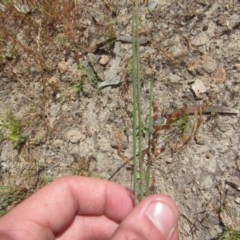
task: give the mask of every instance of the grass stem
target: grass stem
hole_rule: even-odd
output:
[[[133,180],[133,188],[134,194],[135,204],[137,203],[138,195],[138,188],[137,184],[138,182],[137,155],[137,141],[138,143],[137,134],[138,123],[137,116],[137,109],[138,111],[137,104],[137,89],[138,83],[137,85],[138,76],[137,55],[137,34],[136,30],[137,26],[137,14],[135,6],[134,5],[132,16],[132,68],[133,88],[133,163],[134,167]]]

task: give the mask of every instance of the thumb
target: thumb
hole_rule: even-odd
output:
[[[168,196],[164,195],[153,195],[148,197],[136,206],[132,211],[121,223],[114,234],[112,240],[136,239],[143,240],[149,240],[147,239],[156,240],[178,240],[177,227],[179,214],[177,208],[175,204]]]

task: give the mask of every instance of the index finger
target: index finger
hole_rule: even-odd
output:
[[[133,200],[130,191],[118,184],[102,180],[83,177],[65,177],[57,180],[37,192],[14,209],[10,213],[3,217],[2,225],[27,222],[37,224],[42,227],[41,231],[48,231],[48,237],[50,229],[54,235],[59,233],[69,225],[70,225],[76,215],[92,215],[97,216],[104,215],[116,222],[119,222],[126,217],[133,207]]]

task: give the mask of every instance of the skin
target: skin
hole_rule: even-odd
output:
[[[147,239],[158,240],[164,240],[162,233],[149,219],[145,214],[147,206],[154,201],[166,202],[173,210],[177,220],[178,216],[178,211],[173,201],[168,197],[164,195],[153,195],[145,199],[134,208],[132,192],[118,184],[102,180],[83,177],[65,177],[57,180],[43,188],[24,201],[7,214],[0,219],[0,240],[33,240],[48,240],[87,239],[111,239],[115,240],[119,239],[138,239],[143,240]],[[171,240],[177,240],[177,229],[172,236]]]

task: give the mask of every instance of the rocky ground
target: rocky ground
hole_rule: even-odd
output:
[[[131,118],[132,104],[131,53],[131,1],[95,1],[87,0],[71,1],[57,0],[54,4],[48,1],[0,1],[0,175],[1,193],[2,199],[0,209],[2,214],[19,201],[50,181],[64,175],[84,175],[112,180],[131,187],[132,181],[131,164],[128,164],[112,175],[124,162],[132,158],[132,122]],[[206,98],[215,107],[208,112],[195,111],[195,115],[188,115],[173,124],[170,129],[160,131],[156,140],[160,150],[163,146],[165,151],[155,158],[152,168],[152,191],[169,194],[177,203],[181,213],[180,226],[180,239],[218,239],[226,229],[240,230],[240,164],[239,151],[240,121],[238,112],[240,108],[239,99],[240,91],[240,2],[236,0],[189,0],[166,0],[158,1],[141,1],[139,15],[140,22],[139,29],[140,39],[141,75],[144,119],[148,122],[150,81],[154,80],[154,100],[158,108],[159,120],[163,120],[168,114],[183,107],[188,110],[191,106],[206,104]]]

